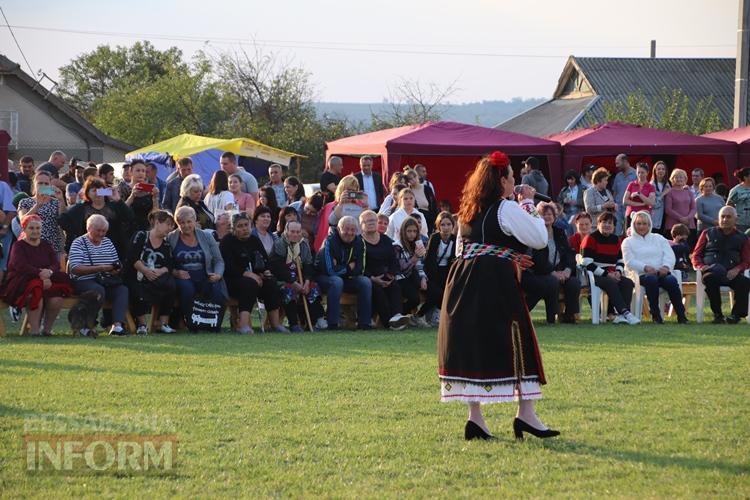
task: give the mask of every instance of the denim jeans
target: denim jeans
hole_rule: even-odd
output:
[[[369,328],[371,323],[371,314],[372,287],[370,279],[365,276],[343,277],[322,275],[317,278],[318,283],[327,295],[327,319],[329,326],[335,327],[339,325],[341,313],[341,296],[344,291],[357,294],[357,323],[359,328]]]
[[[660,276],[656,274],[639,275],[640,285],[645,288],[651,314],[653,318],[658,319],[662,318],[662,313],[659,307],[659,289],[662,288],[667,292],[679,319],[685,317],[685,311],[677,279],[671,274]]]

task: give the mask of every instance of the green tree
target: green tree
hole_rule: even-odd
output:
[[[385,112],[371,114],[371,129],[375,130],[420,124],[432,121],[439,121],[442,116],[441,108],[452,94],[457,90],[454,82],[443,88],[434,83],[423,84],[418,81],[402,79],[395,87],[390,90],[390,96],[384,100],[391,106]]]
[[[720,130],[728,125],[721,122],[720,116],[711,96],[706,97],[694,102],[680,89],[669,90],[664,87],[658,96],[649,101],[641,90],[630,94],[624,99],[604,104],[605,122],[618,121],[656,128],[698,135]]]
[[[182,52],[175,47],[162,51],[155,49],[149,41],[137,42],[131,47],[116,46],[114,49],[106,45],[99,46],[93,51],[81,55],[59,69],[61,76],[57,91],[62,98],[89,119],[94,119],[94,110],[98,101],[116,89],[150,83],[172,72],[186,70],[187,66],[182,59]]]

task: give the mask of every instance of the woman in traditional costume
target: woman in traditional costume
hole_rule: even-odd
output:
[[[441,402],[457,401],[468,403],[469,415],[465,428],[465,439],[492,439],[481,411],[481,404],[518,401],[520,405],[513,426],[515,437],[522,440],[524,431],[539,437],[553,437],[560,433],[545,426],[535,414],[534,400],[541,398],[541,386],[546,382],[536,336],[520,284],[521,269],[530,265],[530,259],[525,255],[528,247],[540,249],[546,246],[548,237],[544,222],[535,212],[533,200],[534,190],[528,186],[520,186],[519,203],[512,199],[514,192],[513,170],[506,154],[497,151],[479,161],[464,187],[458,216],[461,245],[459,256],[451,266],[443,299],[438,337],[439,376],[441,383]]]

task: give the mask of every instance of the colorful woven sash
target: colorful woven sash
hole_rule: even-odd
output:
[[[509,248],[489,244],[477,243],[469,243],[464,245],[462,253],[462,259],[469,259],[481,256],[488,255],[507,260],[518,260],[519,256],[517,252]]]

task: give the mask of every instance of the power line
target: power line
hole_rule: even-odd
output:
[[[375,53],[477,57],[542,58],[564,58],[568,55],[505,53],[462,51],[421,50],[388,48],[374,48],[378,47],[403,47],[408,45],[401,43],[359,42],[324,41],[281,40],[271,39],[258,39],[253,41],[275,48],[287,48],[309,50],[318,50]],[[87,35],[150,39],[199,43],[251,45],[254,43],[248,39],[227,37],[178,36],[153,33],[142,33],[88,30],[80,30],[17,25],[12,27],[19,29]],[[660,47],[675,48],[706,48],[733,47],[734,45],[713,44],[709,45],[673,45],[665,44]],[[628,45],[626,46],[569,46],[577,48],[642,48],[642,46]],[[450,45],[432,45],[418,44],[419,47],[445,47]],[[535,46],[530,48],[553,48],[550,46]],[[364,47],[352,47],[357,44]],[[415,44],[407,44],[413,47]]]
[[[34,71],[24,53],[17,39],[7,18],[1,6],[0,8],[0,12],[5,21],[5,25],[8,29],[17,47],[28,67],[31,75],[34,75]]]

